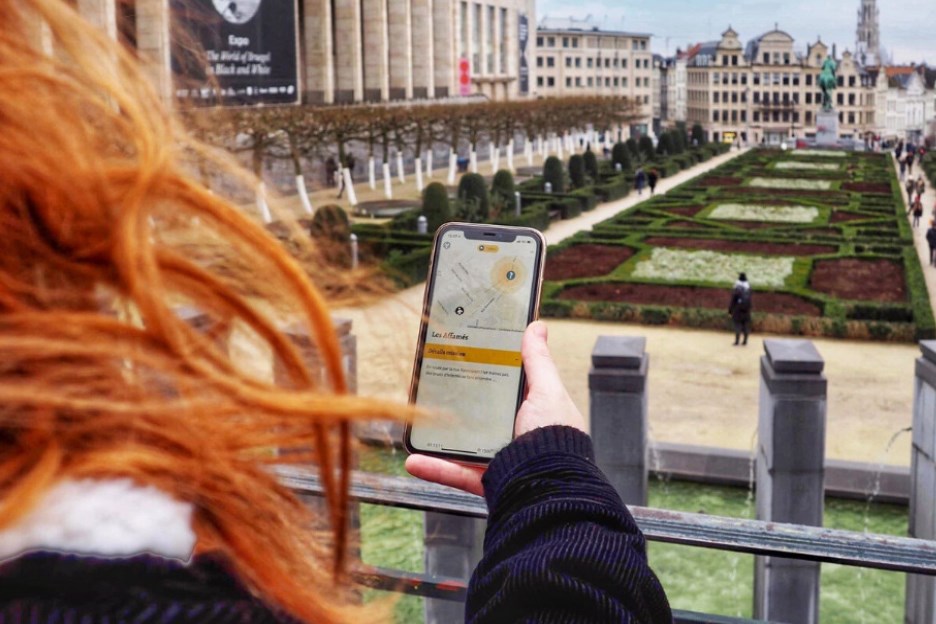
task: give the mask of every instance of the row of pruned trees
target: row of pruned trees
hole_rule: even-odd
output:
[[[441,145],[447,146],[452,156],[466,150],[470,153],[485,143],[497,148],[511,144],[515,136],[522,135],[530,141],[589,127],[599,132],[612,131],[631,122],[636,116],[636,105],[627,99],[603,97],[578,97],[523,101],[389,106],[370,105],[326,107],[310,106],[266,107],[246,109],[195,109],[183,113],[183,121],[204,142],[235,152],[249,152],[253,172],[259,176],[267,159],[285,159],[291,161],[297,180],[301,181],[304,162],[336,154],[339,166],[345,161],[350,145],[363,146],[369,159],[389,163],[392,154],[410,153],[419,159],[421,155]]]

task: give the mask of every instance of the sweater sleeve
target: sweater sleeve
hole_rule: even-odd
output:
[[[466,609],[466,622],[476,624],[491,622],[613,622],[670,623],[673,617],[663,588],[647,563],[644,538],[622,501],[595,464],[590,437],[571,427],[553,426],[535,430],[516,439],[495,457],[483,479],[489,514],[483,557],[471,578]]]

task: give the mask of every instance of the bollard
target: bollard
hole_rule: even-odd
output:
[[[920,341],[922,356],[916,360],[912,430],[910,507],[909,516],[909,536],[931,540],[936,539],[936,516],[933,504],[936,497],[936,410],[936,341]],[[936,577],[906,575],[905,624],[933,623],[936,613]]]
[[[547,193],[552,193],[552,184],[549,182],[545,182],[544,187],[544,191]]]
[[[351,269],[356,269],[358,266],[359,257],[358,259],[358,238],[355,233],[351,233],[350,236],[351,265]]]
[[[426,512],[425,517],[425,570],[427,574],[463,579],[467,582],[483,553],[483,540],[486,523],[480,519],[467,518],[431,512]],[[448,624],[464,621],[465,603],[455,601],[426,598],[425,603],[425,624]]]
[[[514,195],[515,199],[515,216],[519,217],[521,215],[522,209],[521,199],[521,195],[519,191],[515,191]]]
[[[599,336],[592,351],[592,366],[589,372],[590,430],[594,445],[596,463],[602,470],[621,497],[625,504],[646,506],[648,498],[647,463],[647,402],[646,385],[649,357],[645,351],[646,339],[642,337],[618,336]]]
[[[417,232],[420,234],[426,234],[428,229],[428,220],[424,215],[420,215],[417,220]]]
[[[767,340],[763,341],[766,355],[761,357],[761,372],[756,469],[756,507],[758,520],[816,526],[822,526],[824,505],[824,465],[827,381],[822,373],[824,361],[810,340]],[[814,624],[819,621],[819,563],[772,557],[755,557],[754,618],[772,621]]]

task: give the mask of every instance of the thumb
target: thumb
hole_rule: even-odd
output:
[[[562,386],[558,370],[548,348],[547,341],[548,335],[547,326],[541,321],[535,321],[529,325],[523,337],[521,351],[524,369],[531,393],[536,388]]]

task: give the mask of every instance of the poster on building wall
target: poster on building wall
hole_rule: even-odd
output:
[[[176,98],[183,102],[198,105],[246,106],[264,104],[291,104],[299,102],[297,46],[297,12],[295,0],[170,0],[172,23],[172,65]]]
[[[529,39],[529,26],[528,17],[525,13],[518,16],[518,47],[519,53],[518,76],[518,88],[520,96],[529,94],[529,67],[527,57],[527,51]]]

